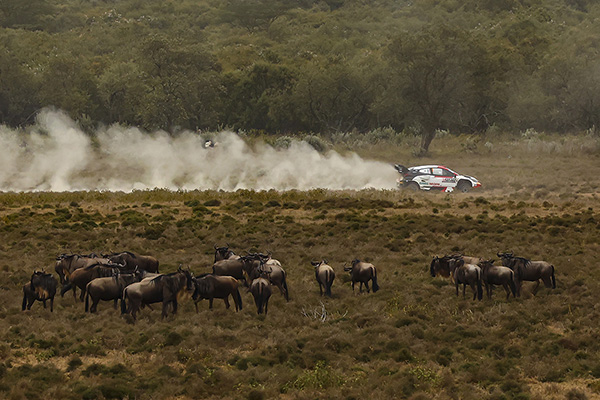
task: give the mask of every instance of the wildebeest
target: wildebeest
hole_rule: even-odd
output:
[[[380,288],[377,281],[377,273],[376,269],[374,265],[370,263],[362,262],[358,259],[354,259],[351,263],[351,267],[344,267],[344,271],[349,271],[351,276],[352,288],[354,293],[354,287],[356,282],[360,282],[359,292],[362,292],[362,288],[363,284],[365,285],[367,292],[370,292],[368,281],[371,280],[373,292],[377,292]]]
[[[121,264],[125,266],[128,270],[133,270],[137,267],[138,268],[149,272],[158,273],[159,271],[159,261],[155,257],[142,255],[137,255],[131,252],[127,251],[123,251],[123,252],[104,255],[103,256],[109,259],[112,263]]]
[[[532,261],[522,257],[517,257],[512,253],[496,253],[502,260],[503,265],[513,270],[515,274],[515,279],[517,291],[517,296],[521,296],[522,281],[533,281],[537,283],[532,291],[535,296],[540,284],[540,280],[543,281],[546,288],[556,288],[555,267],[551,264],[545,261]]]
[[[97,309],[97,305],[100,300],[107,301],[113,300],[115,310],[117,307],[117,301],[121,298],[124,288],[133,283],[141,280],[142,274],[137,272],[133,273],[121,273],[117,272],[110,277],[102,277],[91,280],[86,287],[85,312],[95,313]],[[89,301],[90,297],[92,301],[91,307],[89,307]]]
[[[231,276],[239,280],[243,281],[245,286],[247,286],[246,275],[250,275],[251,272],[255,267],[256,260],[254,256],[242,256],[236,259],[230,259],[220,260],[214,263],[212,269],[214,275],[227,276]]]
[[[106,258],[98,257],[93,253],[88,255],[70,254],[61,254],[56,259],[55,270],[59,277],[60,283],[64,285],[69,278],[71,273],[77,269],[86,267],[95,264],[108,264],[110,261]]]
[[[450,270],[450,265],[449,261],[454,257],[446,255],[442,257],[434,256],[430,264],[430,273],[432,277],[439,275],[446,277],[452,276],[453,271]]]
[[[502,266],[497,266],[493,265],[493,260],[482,260],[477,265],[482,269],[482,279],[485,286],[488,299],[492,299],[492,293],[493,285],[502,285],[506,293],[506,298],[508,301],[511,291],[514,298],[516,295],[516,288],[514,276],[514,272],[509,268]]]
[[[92,264],[90,266],[79,268],[71,273],[70,277],[61,290],[61,297],[69,290],[73,289],[73,296],[76,300],[76,288],[78,287],[81,289],[80,300],[84,301],[86,287],[88,283],[94,279],[102,277],[110,277],[118,270],[122,268],[123,266],[119,264]]]
[[[168,315],[168,307],[172,304],[173,314],[177,314],[178,302],[178,297],[187,291],[191,292],[194,288],[193,281],[193,276],[189,270],[180,268],[176,272],[168,274],[163,274],[134,283],[126,287],[123,291],[121,306],[121,313],[130,313],[135,321],[136,319],[136,314],[142,305],[146,305],[155,303],[162,302],[162,319]]]
[[[272,285],[276,286],[287,301],[289,301],[289,290],[287,284],[287,273],[282,267],[280,262],[270,258],[270,255],[258,254],[250,254],[248,257],[250,261],[253,257],[256,263],[249,262],[246,264],[249,269],[247,272],[250,279],[252,280],[263,275]]]
[[[456,290],[456,294],[458,297],[459,289],[459,285],[463,283],[463,299],[465,296],[466,285],[470,286],[473,292],[473,300],[477,299],[479,300],[483,299],[482,279],[482,273],[481,268],[476,265],[470,264],[465,264],[464,260],[460,259],[452,259],[450,262],[450,268],[454,268],[454,278]]]
[[[227,244],[223,247],[219,247],[218,248],[216,244],[214,245],[215,253],[214,263],[221,260],[232,259],[237,259],[241,256],[236,255],[233,251],[229,249],[229,244]]]
[[[238,287],[239,285],[237,280],[230,276],[221,276],[210,274],[205,274],[195,278],[194,279],[195,290],[192,296],[196,308],[196,312],[198,312],[198,302],[204,299],[209,299],[209,309],[213,309],[213,299],[218,298],[223,299],[227,309],[231,306],[227,298],[231,295],[235,305],[236,311],[242,310],[242,299]]]
[[[263,310],[266,316],[268,309],[268,302],[270,297],[272,293],[268,279],[264,277],[255,278],[251,283],[249,290],[253,296],[257,309],[258,314],[262,314]]]
[[[46,300],[50,300],[50,311],[53,312],[53,302],[56,292],[58,283],[52,274],[41,271],[34,271],[29,282],[23,286],[23,293],[22,310],[30,310],[33,304],[37,300],[43,302],[44,308],[46,308]]]
[[[325,288],[325,296],[332,297],[331,289],[333,282],[335,278],[335,273],[332,267],[328,264],[326,260],[323,260],[319,262],[310,262],[315,268],[315,273],[316,279],[319,285],[320,295],[323,296],[323,288]]]

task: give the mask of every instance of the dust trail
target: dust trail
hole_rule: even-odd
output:
[[[208,189],[230,191],[241,189],[268,190],[307,190],[317,188],[333,189],[390,189],[394,187],[396,173],[390,165],[382,162],[365,160],[353,153],[344,156],[332,151],[322,155],[306,142],[294,141],[288,149],[276,149],[264,143],[249,147],[244,140],[232,132],[220,132],[214,136],[218,145],[213,148],[205,148],[203,136],[190,132],[173,135],[162,132],[147,133],[138,129],[115,126],[95,132],[94,141],[63,113],[46,110],[39,115],[35,126],[27,132],[0,126],[0,147],[4,150],[0,162],[0,191],[65,191],[88,190],[127,191],[157,188],[180,190]]]

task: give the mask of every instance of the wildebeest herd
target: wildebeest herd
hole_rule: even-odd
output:
[[[486,260],[475,257],[460,255],[446,255],[442,257],[434,257],[430,265],[430,273],[432,277],[439,275],[449,277],[455,285],[457,297],[459,293],[459,286],[463,284],[463,298],[465,294],[466,286],[469,285],[473,293],[473,300],[483,298],[483,287],[485,286],[487,297],[492,299],[492,290],[494,286],[502,286],[506,293],[507,301],[512,293],[514,297],[520,297],[523,280],[537,282],[531,293],[536,294],[541,280],[547,288],[556,288],[555,269],[553,265],[545,261],[532,261],[522,257],[515,256],[513,252],[496,253],[503,265],[494,265],[494,260]]]
[[[61,296],[71,289],[77,302],[76,289],[81,289],[79,300],[85,303],[85,311],[95,313],[100,301],[113,301],[115,310],[120,300],[122,314],[130,314],[134,321],[140,309],[162,302],[162,318],[166,317],[170,311],[175,314],[178,308],[178,299],[186,292],[191,295],[198,313],[198,302],[207,298],[211,310],[215,299],[223,299],[226,307],[230,308],[229,297],[233,299],[236,311],[242,310],[243,304],[240,287],[244,287],[251,293],[259,314],[267,314],[272,287],[276,287],[288,302],[290,298],[286,272],[279,261],[264,253],[248,253],[242,256],[236,254],[227,247],[214,246],[214,260],[211,272],[195,276],[191,271],[180,266],[176,272],[165,274],[159,272],[159,262],[155,257],[138,255],[126,251],[118,253],[95,255],[63,254],[57,257],[55,267],[59,280],[50,273],[35,271],[28,283],[23,286],[22,310],[29,309],[35,301],[50,302],[51,311],[59,281],[62,285]],[[494,265],[494,261],[461,255],[447,255],[433,258],[430,265],[430,274],[434,277],[438,275],[449,277],[455,285],[457,297],[462,283],[464,298],[467,284],[472,289],[474,299],[483,299],[483,287],[491,300],[493,286],[503,286],[507,298],[520,296],[523,281],[538,282],[532,291],[535,295],[542,281],[547,288],[556,288],[554,265],[544,261],[531,261],[511,253],[496,253],[503,265]],[[367,292],[379,290],[376,267],[372,264],[355,259],[343,270],[350,273],[352,291],[358,282],[361,293],[364,285]],[[315,276],[321,296],[332,296],[332,287],[336,274],[326,260],[311,263],[315,270]]]
[[[215,246],[214,260],[211,272],[195,276],[190,270],[179,267],[176,272],[165,274],[159,272],[159,262],[155,257],[138,255],[127,251],[109,254],[62,254],[56,258],[55,271],[62,286],[60,292],[62,297],[69,290],[73,290],[73,298],[77,301],[76,290],[80,289],[79,300],[85,303],[85,311],[95,313],[100,301],[113,301],[115,309],[121,301],[121,314],[130,314],[134,321],[141,308],[162,302],[162,318],[166,317],[170,311],[175,314],[178,308],[178,299],[186,292],[191,295],[198,313],[198,301],[207,298],[211,310],[215,298],[224,300],[226,308],[230,308],[229,297],[233,299],[236,311],[241,310],[243,306],[240,286],[246,287],[253,297],[259,314],[267,314],[269,299],[272,293],[272,287],[276,287],[289,302],[289,292],[286,272],[279,261],[264,253],[248,253],[242,256],[235,254],[228,246],[222,247]],[[57,279],[50,273],[35,271],[28,283],[23,286],[23,310],[29,309],[36,300],[44,302],[44,308],[48,299],[52,312],[54,299],[58,285]],[[360,283],[359,292],[364,286],[369,293],[369,280],[374,293],[379,290],[375,265],[354,259],[349,267],[344,266],[344,270],[350,273],[353,292],[355,283]],[[324,261],[312,262],[321,294],[331,297],[331,287],[335,278],[335,270]]]

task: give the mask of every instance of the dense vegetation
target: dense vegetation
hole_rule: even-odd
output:
[[[458,133],[483,132],[494,126],[514,132],[531,128],[555,132],[581,131],[598,127],[600,120],[599,5],[592,0],[429,0],[425,1],[291,0],[118,0],[96,1],[68,0],[2,0],[0,10],[0,123],[12,126],[28,125],[41,107],[59,107],[90,128],[98,123],[134,125],[150,129],[213,129],[224,126],[275,133],[350,131],[365,132],[382,126],[421,133],[421,148],[426,151],[437,129]]]
[[[485,186],[473,194],[407,193],[396,191],[331,192],[322,190],[306,192],[172,192],[160,190],[125,193],[93,192],[63,193],[0,193],[0,397],[8,399],[198,399],[328,398],[495,399],[592,399],[600,394],[600,339],[597,327],[600,290],[597,266],[600,238],[597,192],[600,187],[600,167],[595,153],[581,152],[584,143],[523,139],[517,143],[493,143],[495,155],[474,152],[460,159],[460,168],[480,178]],[[164,272],[174,271],[180,263],[199,274],[210,270],[214,244],[228,244],[240,254],[247,250],[271,251],[287,270],[291,299],[288,304],[276,290],[271,300],[268,317],[258,316],[248,293],[243,293],[244,309],[237,314],[217,300],[212,313],[204,301],[196,315],[191,301],[182,301],[178,315],[161,321],[159,308],[142,311],[135,326],[104,301],[95,315],[85,314],[82,306],[69,295],[56,299],[54,314],[36,302],[31,311],[21,312],[21,288],[36,267],[52,271],[55,256],[65,252],[115,251],[126,249],[159,257]],[[500,288],[492,300],[474,301],[457,297],[447,279],[429,277],[430,256],[460,251],[490,258],[504,249],[556,265],[557,289],[542,289],[533,297],[528,283],[521,298],[506,301]],[[352,294],[348,277],[341,266],[356,256],[377,265],[381,290],[374,294]],[[326,257],[337,272],[332,299],[321,299],[310,261]],[[434,156],[446,161],[464,151],[454,138],[448,136],[438,139],[445,152]],[[405,146],[387,145],[391,153],[411,152]]]

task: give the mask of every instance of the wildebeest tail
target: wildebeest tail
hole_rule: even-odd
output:
[[[375,268],[373,268],[372,283],[372,288],[373,292],[377,292],[380,288],[377,281],[377,272]]]
[[[478,300],[482,300],[483,296],[482,280],[481,275],[481,271],[479,270],[477,270],[477,296]]]
[[[332,297],[331,289],[332,285],[331,273],[330,271],[326,271],[325,288],[325,292],[326,296],[331,297]]]
[[[283,282],[284,283],[282,283],[285,290],[285,296],[286,301],[289,301],[289,291],[288,289],[286,275],[284,275]]]
[[[236,288],[234,295],[236,299],[236,301],[238,305],[239,310],[242,310],[243,305],[242,300],[242,298],[240,294],[239,289]]]
[[[551,277],[552,283],[552,288],[555,289],[556,287],[555,273],[555,269],[553,265],[551,266],[552,268],[552,273]]]
[[[126,296],[127,298],[127,289],[126,287],[123,291],[123,294],[120,300],[121,302],[120,307],[121,305],[121,314],[125,314],[127,311]]]
[[[511,275],[511,279],[509,285],[511,290],[513,294],[513,297],[516,297],[516,287],[514,279],[515,279],[514,274],[514,272],[512,272]]]

